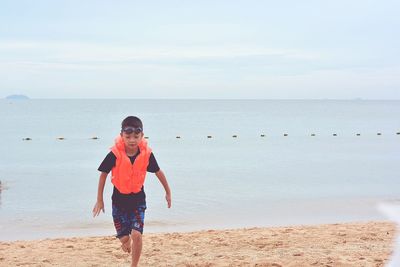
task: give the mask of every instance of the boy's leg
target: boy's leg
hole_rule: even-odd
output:
[[[117,237],[120,241],[122,250],[129,253],[131,252],[131,240],[129,235],[130,233],[130,222],[128,214],[113,203],[112,208],[112,212],[114,224],[117,234],[116,238]]]
[[[127,236],[120,237],[119,240],[120,240],[122,245],[121,246],[122,250],[125,252],[126,252],[130,253],[131,251],[131,239],[129,235],[125,235]]]
[[[138,265],[142,249],[142,236],[144,224],[144,216],[146,208],[145,204],[139,206],[133,211],[132,224],[131,236],[132,242],[132,267],[136,267]]]
[[[137,267],[140,257],[142,249],[142,234],[139,232],[133,229],[131,233],[132,245],[132,267]]]

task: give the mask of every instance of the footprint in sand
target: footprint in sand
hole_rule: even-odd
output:
[[[119,254],[114,254],[114,257],[118,259],[123,259],[127,257],[127,255]]]

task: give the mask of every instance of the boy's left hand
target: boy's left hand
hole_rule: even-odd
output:
[[[167,196],[165,198],[167,202],[168,206],[169,209],[171,206],[171,194],[170,193],[165,195]]]

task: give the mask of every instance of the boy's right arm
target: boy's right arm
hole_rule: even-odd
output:
[[[101,172],[99,180],[97,197],[97,201],[93,209],[93,217],[98,216],[101,210],[104,214],[104,208],[103,193],[106,179],[108,174],[104,172]]]

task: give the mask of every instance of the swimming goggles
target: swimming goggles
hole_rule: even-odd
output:
[[[123,127],[122,132],[123,132],[127,134],[129,134],[133,133],[138,134],[142,132],[143,131],[141,127],[134,127],[128,126],[124,128]]]

